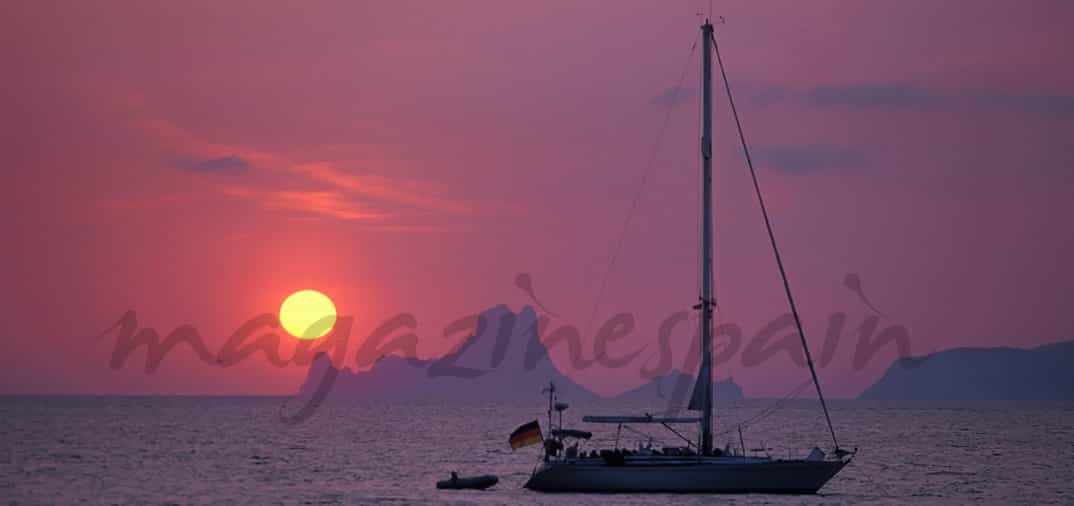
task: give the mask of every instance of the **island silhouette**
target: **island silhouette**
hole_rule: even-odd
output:
[[[858,398],[869,400],[1074,400],[1074,341],[1064,341],[1028,349],[1005,347],[981,348],[958,348],[941,351],[918,357],[907,357],[896,360],[878,381],[864,390]]]
[[[368,370],[354,371],[348,367],[336,368],[328,356],[322,353],[315,356],[298,396],[312,395],[331,368],[338,372],[327,398],[366,400],[520,400],[539,399],[540,393],[552,381],[565,399],[586,400],[606,398],[577,383],[558,369],[548,356],[548,349],[535,332],[539,317],[532,307],[526,306],[516,313],[503,304],[481,312],[482,325],[445,356],[434,359],[421,359],[391,355],[380,357]],[[680,401],[684,406],[695,377],[674,369],[637,387],[610,398],[633,401]],[[730,378],[714,381],[716,399],[735,400],[743,398],[742,388]]]

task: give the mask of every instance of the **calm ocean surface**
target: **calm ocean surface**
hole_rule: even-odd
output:
[[[848,401],[834,403],[833,416],[842,445],[861,447],[856,459],[816,496],[542,495],[520,488],[539,459],[538,446],[511,452],[505,438],[516,425],[544,416],[539,394],[529,403],[325,403],[310,420],[296,426],[284,425],[278,418],[283,398],[0,397],[0,502],[15,504],[556,504],[568,505],[633,504],[802,504],[1043,503],[1074,504],[1074,403],[1005,402],[979,403],[891,403]],[[816,402],[794,401],[745,430],[746,446],[771,448],[772,456],[804,456],[813,442],[830,447]],[[461,474],[499,474],[501,482],[489,491],[437,491],[434,485],[455,469]],[[662,406],[593,404],[572,407],[566,419],[579,421],[581,414],[658,412]],[[773,402],[757,400],[721,407],[719,419],[722,428],[766,410]],[[661,428],[638,426],[659,442],[676,443],[676,439]],[[622,440],[632,446],[643,437],[625,431]],[[614,436],[614,425],[597,434],[609,442]],[[719,436],[718,443],[737,442],[737,433]]]

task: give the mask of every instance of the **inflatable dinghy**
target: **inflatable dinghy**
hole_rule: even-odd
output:
[[[498,477],[494,475],[484,475],[468,477],[459,477],[453,472],[452,476],[449,480],[438,481],[436,485],[438,489],[473,489],[484,490],[498,483]]]

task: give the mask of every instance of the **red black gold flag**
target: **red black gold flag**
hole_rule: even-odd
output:
[[[534,421],[524,424],[519,427],[512,432],[509,438],[509,443],[512,449],[516,449],[522,447],[541,443],[543,440],[538,421]]]

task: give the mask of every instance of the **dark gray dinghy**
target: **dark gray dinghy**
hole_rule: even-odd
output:
[[[438,489],[474,489],[483,490],[498,484],[498,477],[494,475],[483,475],[467,477],[459,477],[454,471],[451,478],[447,480],[438,481],[436,485]]]

